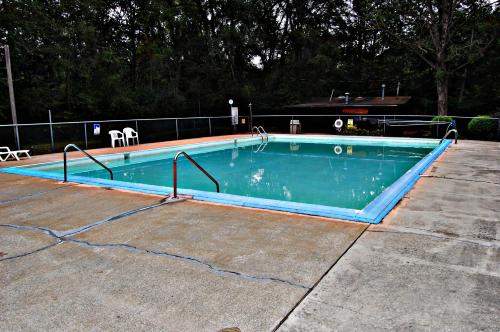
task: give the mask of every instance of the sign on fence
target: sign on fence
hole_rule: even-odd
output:
[[[238,125],[238,107],[231,107],[232,124],[234,126]]]
[[[100,135],[100,124],[94,123],[93,125],[93,129],[94,135]]]

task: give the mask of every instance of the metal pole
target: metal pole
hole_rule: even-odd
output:
[[[178,141],[179,137],[178,124],[178,120],[177,118],[175,119],[176,123],[176,138]]]
[[[20,142],[19,131],[19,127],[16,123],[15,125],[15,129],[14,129],[16,145],[18,149],[19,151],[20,149]]]
[[[253,125],[253,116],[252,107],[252,103],[249,103],[249,107],[250,119],[250,124],[249,128],[250,126],[250,131],[252,131]]]
[[[64,175],[64,181],[62,182],[67,182],[67,154],[66,147],[63,152],[63,159]]]
[[[209,136],[212,136],[211,120],[211,119],[209,116],[208,120],[209,122]]]
[[[173,163],[173,178],[174,196],[172,197],[177,198],[177,158],[174,158]]]
[[[51,148],[52,152],[55,152],[54,138],[53,133],[52,119],[51,115],[51,111],[50,109],[48,110],[49,116],[49,126],[50,130],[51,144]]]
[[[84,132],[85,144],[85,148],[88,149],[88,144],[87,129],[86,124],[88,123],[84,122],[83,121],[84,127]]]
[[[14,126],[15,141],[17,149],[20,150],[20,146],[18,129],[17,124],[17,115],[15,103],[15,100],[13,84],[11,64],[10,57],[10,51],[8,45],[4,45],[4,50],[6,65],[8,85],[10,104],[11,111],[12,117],[12,122]]]
[[[386,135],[386,118],[384,115],[383,126],[383,133],[385,137]]]
[[[400,83],[398,80],[397,87],[396,95],[399,96],[400,84]]]
[[[135,127],[137,134],[138,132],[138,122],[139,121],[135,120]]]

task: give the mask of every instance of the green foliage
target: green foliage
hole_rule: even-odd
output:
[[[484,139],[490,139],[494,137],[497,126],[497,120],[491,119],[491,116],[477,116],[470,121],[467,128],[469,133],[473,138]]]
[[[432,118],[432,122],[450,122],[454,119],[450,116],[436,116]]]
[[[346,128],[344,132],[346,135],[359,136],[382,136],[383,134],[383,130],[378,129],[374,130],[370,130],[361,128],[356,128],[358,127],[354,126],[350,128]]]
[[[439,116],[435,116],[432,118],[432,122],[451,122],[454,120],[453,117],[449,116],[441,116],[437,115]],[[456,122],[454,124],[454,129],[456,129],[460,131],[460,127],[459,129],[458,126]],[[434,126],[430,125],[429,128],[431,131],[432,133],[435,129]],[[439,124],[441,125],[437,125],[444,128],[447,126]]]
[[[387,31],[403,31],[405,41],[418,42],[427,53],[432,44],[421,21],[423,16],[417,8],[425,2],[320,0],[316,1],[192,0],[174,1],[35,0],[31,1],[2,1],[0,13],[0,44],[10,45],[19,122],[47,121],[47,110],[51,108],[54,120],[67,120],[163,116],[228,115],[227,99],[233,98],[243,113],[251,101],[256,112],[271,112],[284,105],[304,101],[313,97],[329,97],[333,88],[338,96],[349,90],[352,96],[379,95],[381,83],[387,84],[386,95],[394,95],[399,80],[402,95],[412,95],[415,109],[435,113],[436,97],[436,71],[429,67],[411,48],[391,36]],[[474,114],[487,105],[499,105],[500,88],[496,77],[500,69],[500,43],[494,42],[484,48],[483,37],[494,38],[498,32],[498,6],[468,5],[470,1],[461,0],[456,7],[453,37],[445,44],[450,45],[446,60],[451,69],[466,63],[455,72],[447,71],[443,77],[449,80],[450,103],[457,112]],[[0,76],[0,122],[10,122],[10,113],[5,74]],[[480,62],[476,53],[464,58],[463,50],[481,50],[483,55]],[[380,21],[392,28],[386,31],[373,24]],[[485,8],[471,15],[463,8]],[[468,45],[472,29],[474,33],[473,46]]]

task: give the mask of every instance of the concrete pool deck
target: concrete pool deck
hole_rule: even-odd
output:
[[[458,145],[451,145],[379,226],[276,212],[188,201],[166,204],[160,197],[0,173],[0,330],[165,330],[214,331],[235,326],[244,331],[416,330],[496,330],[500,323],[500,145],[496,142],[460,141]],[[62,159],[60,154],[35,157],[29,161],[2,163],[0,167]],[[193,142],[198,140],[157,143],[155,148]],[[90,152],[96,155],[110,153],[109,148]]]

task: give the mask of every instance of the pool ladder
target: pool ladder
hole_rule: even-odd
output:
[[[110,176],[110,179],[113,180],[113,174],[112,170],[96,159],[84,150],[79,148],[77,145],[73,144],[68,144],[64,149],[63,153],[64,165],[64,182],[67,182],[67,151],[71,148],[81,152],[90,159],[102,167],[109,172]]]
[[[262,142],[259,146],[256,151],[252,151],[255,153],[263,152],[267,146],[268,143],[266,142]]]
[[[220,189],[218,181],[212,176],[191,157],[185,152],[181,151],[177,153],[176,154],[173,160],[173,188],[174,192],[173,194],[173,198],[176,199],[178,198],[177,193],[177,159],[182,155],[183,155],[194,165],[210,179],[216,186],[216,190],[218,194],[220,191]]]
[[[455,129],[450,129],[452,130],[448,130],[446,134],[444,136],[440,141],[440,145],[450,134],[454,133],[454,144],[457,144],[458,135],[458,131]]]
[[[257,132],[257,134],[259,137],[260,135],[263,143],[265,139],[266,142],[268,142],[268,135],[267,133],[262,126],[254,126],[251,133],[253,137],[254,132]]]

